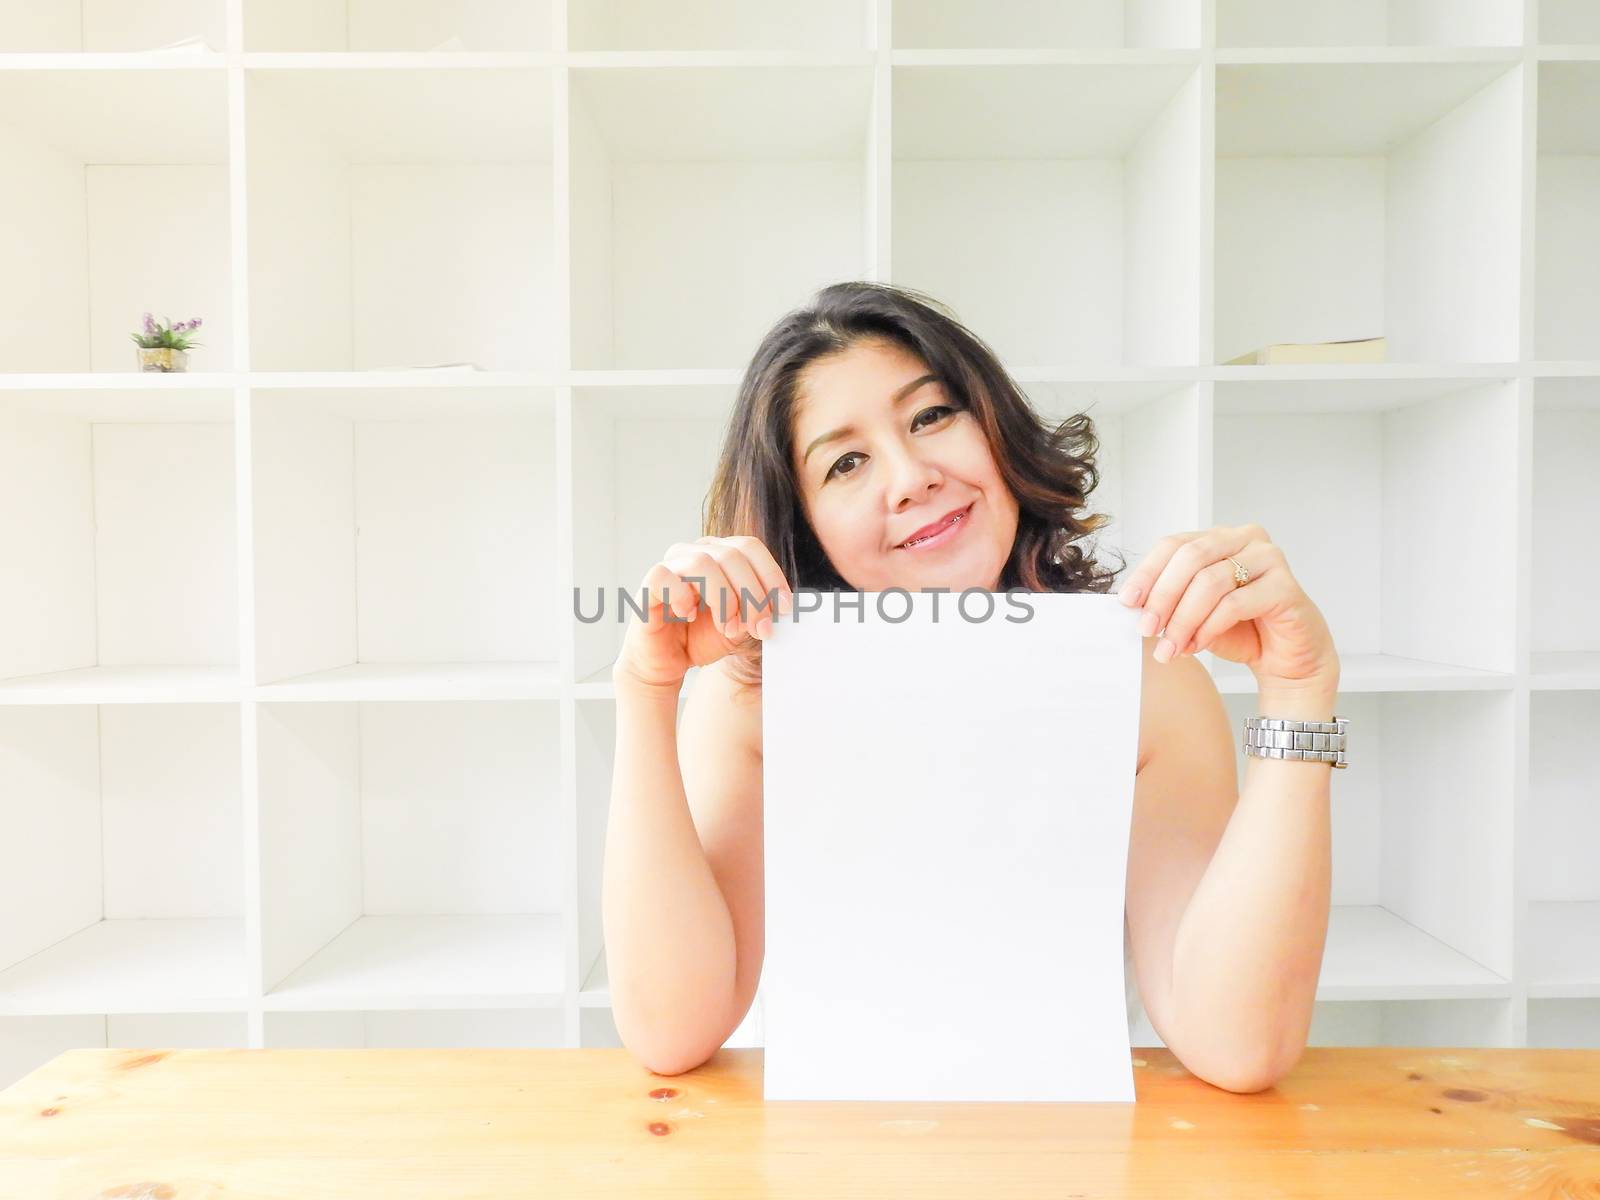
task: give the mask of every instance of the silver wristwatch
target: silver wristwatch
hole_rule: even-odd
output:
[[[1331,721],[1248,716],[1245,720],[1243,752],[1254,757],[1330,763],[1334,768],[1347,768],[1346,744],[1348,719],[1335,715]]]

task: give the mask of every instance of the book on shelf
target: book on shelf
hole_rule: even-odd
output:
[[[475,362],[455,362],[432,364],[402,364],[374,367],[369,369],[378,372],[435,371],[483,371],[482,365]]]
[[[1228,360],[1222,365],[1267,365],[1291,363],[1380,363],[1386,361],[1386,337],[1379,337],[1315,343],[1290,343],[1272,344]]]
[[[213,48],[202,35],[196,35],[152,48],[153,53],[166,53],[178,51],[211,52]]]

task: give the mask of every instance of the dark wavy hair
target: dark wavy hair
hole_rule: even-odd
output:
[[[832,566],[806,516],[792,465],[793,419],[803,372],[812,363],[864,342],[889,341],[918,356],[957,400],[969,409],[985,433],[999,472],[1019,505],[1018,531],[998,587],[1039,592],[1107,592],[1125,563],[1106,570],[1079,543],[1111,521],[1111,515],[1086,512],[1087,501],[1100,479],[1094,460],[1100,446],[1090,416],[1081,412],[1053,426],[1036,411],[990,347],[958,321],[947,306],[914,289],[871,281],[844,281],[824,286],[808,304],[786,313],[763,338],[744,374],[703,510],[702,534],[716,536],[754,535],[767,546],[793,589],[855,591]],[[747,637],[734,651],[733,678],[745,685],[759,684],[761,640]]]

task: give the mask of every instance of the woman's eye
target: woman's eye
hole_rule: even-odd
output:
[[[842,457],[829,469],[829,476],[838,475],[842,476],[850,472],[839,472],[839,465],[849,460],[859,456],[853,452]]]
[[[921,418],[931,413],[935,414],[952,413],[958,411],[954,406],[946,405],[935,405],[921,411],[913,421],[913,429],[921,428]],[[833,464],[828,473],[828,477],[838,476],[842,477],[853,472],[840,470],[840,465],[860,456],[857,451],[843,456]]]

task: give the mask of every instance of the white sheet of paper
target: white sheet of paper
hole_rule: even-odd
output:
[[[994,615],[984,621],[985,596],[971,594],[963,620],[954,594],[866,592],[859,612],[822,593],[820,609],[779,618],[763,649],[765,953],[761,985],[766,1100],[1134,1101],[1123,960],[1126,871],[1138,738],[1142,661],[1138,614],[1110,594],[993,592]]]

